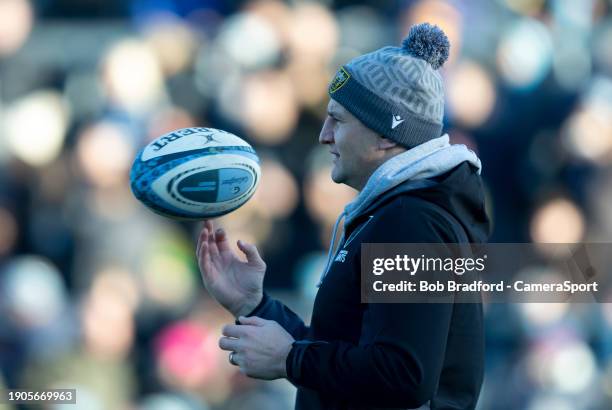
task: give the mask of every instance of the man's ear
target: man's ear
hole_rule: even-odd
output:
[[[384,150],[394,148],[400,145],[396,142],[383,136],[379,136],[377,142],[377,148],[381,150]]]

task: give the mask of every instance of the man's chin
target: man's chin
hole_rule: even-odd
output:
[[[331,177],[332,181],[338,184],[340,184],[345,182],[345,179],[341,173],[337,172],[335,168],[333,168],[331,172]]]

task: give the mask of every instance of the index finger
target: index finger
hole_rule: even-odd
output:
[[[196,246],[196,250],[199,255],[199,250],[201,246],[202,240],[205,230],[205,224],[203,224],[201,228],[199,234],[198,232],[198,237]]]
[[[196,254],[198,258],[198,261],[200,261],[200,252],[202,244],[202,243],[207,241],[209,236],[211,233],[209,229],[206,224],[203,224],[201,229],[198,235],[197,245],[196,246]]]
[[[211,219],[207,219],[203,221],[206,228],[208,228],[209,232],[213,233],[214,231],[214,225]]]
[[[222,330],[222,334],[225,336],[238,338],[246,336],[247,332],[246,326],[242,325],[237,325],[231,324],[229,325],[225,325]]]

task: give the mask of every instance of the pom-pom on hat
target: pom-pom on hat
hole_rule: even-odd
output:
[[[402,42],[401,47],[388,46],[356,58],[340,68],[331,82],[328,91],[330,96],[341,104],[368,127],[386,137],[399,143],[407,148],[411,148],[441,135],[444,109],[444,97],[443,82],[438,70],[448,58],[450,45],[448,39],[442,30],[434,25],[423,23],[411,27],[407,36]]]
[[[402,48],[412,56],[426,61],[436,70],[443,65],[448,58],[450,45],[448,39],[442,30],[437,27],[428,23],[421,24],[412,26],[407,37],[402,42]]]

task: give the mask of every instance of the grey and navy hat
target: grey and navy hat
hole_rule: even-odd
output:
[[[450,45],[445,33],[436,26],[424,23],[412,26],[407,37],[403,41],[401,47],[388,46],[358,57],[341,67],[330,84],[328,90],[330,97],[337,101],[369,128],[406,147],[411,148],[441,135],[444,109],[444,95],[443,82],[438,70],[448,58]]]

